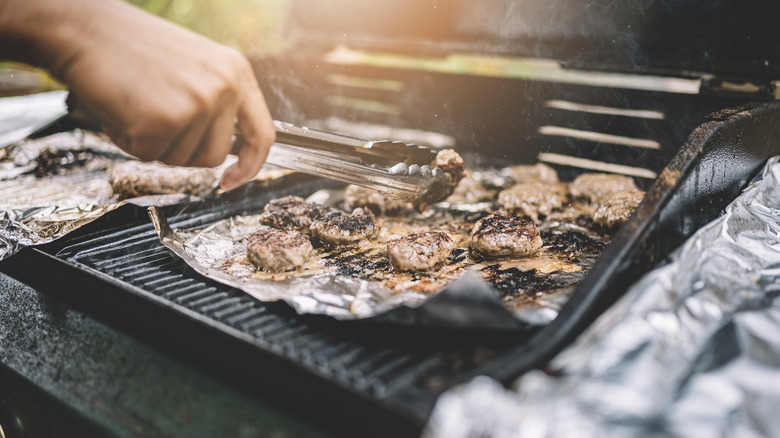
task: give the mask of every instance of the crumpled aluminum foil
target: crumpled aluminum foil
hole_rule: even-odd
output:
[[[0,99],[0,147],[4,147],[22,140],[35,131],[67,113],[66,103],[67,91],[59,90],[50,92],[21,96],[7,97]]]
[[[162,243],[201,275],[241,290],[263,302],[285,301],[299,313],[327,315],[341,320],[370,319],[375,322],[419,326],[514,330],[546,325],[553,320],[573,289],[569,286],[544,292],[525,302],[506,303],[479,271],[485,268],[483,264],[467,261],[465,265],[457,262],[443,268],[429,279],[399,273],[397,277],[360,277],[339,274],[338,268],[322,262],[330,256],[315,257],[299,273],[270,273],[257,270],[246,255],[246,239],[260,227],[259,214],[242,213],[228,217],[203,229],[171,228],[164,209],[151,208],[149,213]],[[580,271],[566,271],[567,267],[579,269],[591,262],[562,260],[554,250],[529,262],[540,270],[553,268],[559,282],[565,275],[578,276]],[[403,234],[423,224],[437,223],[436,212],[453,212],[453,207],[440,204],[410,222],[407,228],[390,220],[381,227]],[[319,189],[307,197],[307,201],[337,207],[343,204],[344,188]],[[541,226],[561,231],[580,228],[576,225],[558,221],[551,221]],[[505,266],[521,270],[521,262],[508,260]],[[253,199],[250,192],[245,199]]]
[[[124,201],[120,201],[115,197],[108,181],[109,177],[107,166],[114,156],[121,160],[125,155],[118,147],[98,136],[79,132],[68,132],[54,135],[40,139],[17,143],[0,150],[3,156],[0,162],[0,260],[7,258],[24,247],[47,243],[59,238],[126,203],[131,203],[142,206],[157,205],[169,205],[194,199],[190,196],[175,195],[145,196]],[[106,154],[65,173],[38,178],[31,173],[37,164],[37,158],[44,149],[51,151],[81,151],[86,149]]]
[[[488,377],[481,377],[441,395],[423,436],[428,437],[521,437],[683,436],[687,437],[780,436],[780,417],[775,412],[780,403],[780,243],[780,165],[777,158],[769,160],[761,179],[753,184],[726,209],[726,214],[700,230],[670,257],[671,262],[649,273],[551,364],[555,377],[536,370],[521,377],[509,391]]]
[[[310,277],[287,278],[272,280],[255,278],[252,274],[255,269],[249,264],[243,273],[240,268],[234,268],[227,272],[217,267],[224,261],[247,254],[244,238],[257,230],[259,219],[255,216],[240,216],[220,221],[205,229],[194,232],[183,230],[170,230],[158,209],[150,209],[150,215],[160,236],[161,242],[202,275],[242,290],[262,301],[285,300],[300,313],[326,314],[339,319],[347,319],[365,317],[405,304],[415,304],[425,298],[424,294],[415,293],[395,295],[390,291],[368,281],[342,276],[325,275]]]
[[[335,275],[324,269],[321,273],[299,277],[258,272],[246,258],[246,237],[257,230],[259,220],[257,215],[235,216],[220,221],[202,230],[171,229],[162,210],[150,207],[149,213],[162,243],[202,275],[241,290],[262,301],[285,301],[302,314],[322,314],[343,320],[373,318],[380,322],[401,324],[512,329],[523,328],[523,323],[504,307],[491,287],[475,273],[469,272],[450,283],[446,289],[432,296],[411,290],[396,291],[383,287],[380,283],[342,275]],[[527,309],[528,319],[525,323],[547,322],[544,308]],[[309,200],[318,199],[328,204],[328,190],[313,193]],[[561,305],[552,301],[560,298],[550,298],[550,305]]]

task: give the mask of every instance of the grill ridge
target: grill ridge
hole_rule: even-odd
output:
[[[282,364],[296,364],[297,376],[283,383],[297,387],[300,380],[316,379],[341,389],[341,394],[351,394],[353,406],[381,416],[388,415],[386,409],[419,424],[432,407],[437,395],[451,383],[460,381],[467,371],[474,370],[492,355],[482,355],[480,351],[487,348],[493,356],[510,349],[516,342],[495,341],[492,347],[485,347],[483,340],[463,338],[457,342],[440,342],[440,336],[420,336],[416,329],[383,326],[364,322],[340,322],[324,316],[297,315],[287,304],[260,302],[241,291],[201,276],[161,244],[143,208],[133,206],[112,211],[85,227],[47,246],[37,247],[35,251],[47,252],[69,265],[96,271],[112,279],[97,278],[111,287],[101,289],[101,296],[112,302],[111,294],[150,295],[156,299],[143,301],[162,308],[164,312],[187,313],[185,320],[192,320],[193,312],[200,325],[226,336],[235,337],[238,331],[241,344],[262,354],[248,357],[273,357]],[[169,223],[176,228],[202,228],[231,213],[203,204],[200,210],[189,206],[182,214],[169,214]],[[267,379],[270,387],[279,387],[278,377],[250,372],[258,380]],[[187,335],[165,332],[153,335],[161,339],[177,339]],[[303,396],[313,412],[323,405]],[[232,359],[225,357],[225,368],[233,366]],[[209,345],[199,346],[200,353],[209,351]],[[307,388],[299,388],[296,392],[306,394]],[[122,230],[112,224],[125,224]],[[452,366],[460,362],[469,366]],[[430,386],[431,381],[444,383]],[[256,369],[265,369],[259,362]]]

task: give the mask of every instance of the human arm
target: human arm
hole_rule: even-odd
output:
[[[226,189],[237,187],[252,178],[260,168],[276,135],[271,117],[248,60],[237,52],[119,0],[5,0],[0,3],[0,58],[23,62],[46,69],[78,96],[82,103],[101,117],[104,129],[114,142],[124,150],[146,161],[158,160],[171,165],[212,167],[220,164],[231,150],[233,134],[237,128],[246,142],[238,153],[239,161],[226,170],[220,183]]]

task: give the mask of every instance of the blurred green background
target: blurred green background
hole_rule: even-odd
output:
[[[265,55],[280,52],[284,47],[282,32],[282,12],[284,0],[127,0],[128,2],[236,49],[250,56]],[[59,84],[50,78],[46,73],[28,66],[0,60],[0,97],[27,94],[61,88]]]
[[[277,51],[283,48],[281,29],[281,20],[283,0],[128,0],[128,2],[186,27],[217,41],[235,48],[249,55],[262,54]]]

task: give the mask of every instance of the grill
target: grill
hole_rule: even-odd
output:
[[[714,217],[746,185],[766,158],[780,152],[780,106],[774,103],[776,36],[750,46],[715,47],[728,37],[736,41],[743,27],[710,41],[712,57],[675,58],[697,38],[674,27],[672,33],[643,40],[642,32],[658,24],[646,17],[676,22],[702,11],[683,9],[654,14],[655,2],[638,2],[631,11],[595,2],[614,23],[636,23],[631,33],[599,27],[566,2],[527,2],[528,11],[559,11],[561,26],[540,30],[508,1],[433,3],[404,1],[364,8],[365,2],[342,0],[327,3],[298,0],[289,2],[289,30],[295,49],[280,56],[254,60],[258,75],[276,119],[355,130],[368,123],[425,131],[454,144],[474,166],[542,162],[553,165],[565,181],[591,169],[632,175],[649,194],[630,222],[619,231],[552,325],[540,329],[524,328],[513,331],[447,330],[377,324],[371,321],[338,322],[325,317],[298,315],[283,303],[260,303],[241,292],[200,276],[161,245],[144,209],[127,205],[49,245],[25,249],[0,265],[1,270],[45,292],[77,305],[231,376],[238,384],[279,396],[304,413],[340,430],[374,435],[411,436],[419,434],[440,392],[481,373],[507,383],[529,369],[541,367],[625,291],[636,278],[658,263],[696,229]],[[254,184],[211,201],[164,208],[170,224],[176,228],[198,228],[235,214],[254,212],[273,198],[290,194],[306,196],[329,182],[294,174],[279,180]],[[471,62],[491,70],[486,75],[452,72],[452,64]],[[526,24],[497,35],[498,20],[507,17]],[[720,23],[709,15],[698,31],[707,33]],[[583,35],[593,49],[585,54],[573,35]],[[563,63],[566,68],[536,58],[540,52]],[[469,16],[485,17],[469,28],[462,25]],[[733,12],[737,6],[725,2],[720,14]],[[459,58],[451,53],[465,51],[481,56]],[[363,14],[352,22],[348,10]],[[352,49],[333,49],[348,41]],[[532,35],[540,44],[524,44]],[[402,30],[389,23],[407,23]],[[36,275],[43,266],[50,275]],[[618,36],[620,44],[607,44]]]

